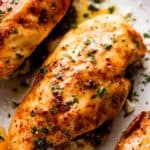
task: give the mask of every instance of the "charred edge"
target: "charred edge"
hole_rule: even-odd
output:
[[[127,138],[135,131],[140,128],[142,120],[146,117],[146,112],[143,112],[133,120],[126,131],[125,132],[122,138]]]

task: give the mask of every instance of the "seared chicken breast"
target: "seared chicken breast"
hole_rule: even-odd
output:
[[[8,136],[5,131],[4,128],[0,126],[0,150],[9,150],[8,137]]]
[[[121,18],[113,15],[102,15],[87,21],[81,24],[76,28],[67,33],[52,55],[47,59],[37,76],[35,82],[31,91],[27,94],[18,108],[15,114],[9,130],[10,142],[13,150],[29,150],[41,148],[45,149],[49,146],[58,146],[85,133],[93,130],[99,127],[107,120],[112,120],[118,113],[121,109],[128,95],[130,88],[130,81],[124,77],[127,67],[133,63],[140,60],[144,56],[146,49],[141,37],[128,23]]]
[[[0,27],[0,79],[7,78],[20,66],[27,57],[31,55],[31,54],[35,49],[41,42],[49,33],[65,14],[69,6],[70,2],[70,0],[14,0],[10,1],[6,0],[2,0],[1,2],[0,0],[0,20],[1,18]]]
[[[150,112],[142,112],[141,114],[134,119],[125,132],[121,138],[118,144],[117,145],[115,150],[150,150]]]
[[[100,145],[105,143],[109,135],[112,128],[112,121],[108,120],[110,121],[106,121],[103,125],[98,128],[78,137],[77,138],[67,142],[66,143],[54,148],[54,150],[96,150],[97,146],[101,146]]]

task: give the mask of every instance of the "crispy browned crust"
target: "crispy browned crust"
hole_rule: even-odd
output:
[[[35,49],[41,42],[50,32],[53,28],[60,20],[64,15],[66,13],[70,3],[70,0],[19,0],[18,4],[11,7],[15,7],[8,13],[6,11],[1,19],[0,28],[0,79],[7,78],[22,64],[25,59],[31,55],[31,54]],[[3,7],[5,6],[0,6]]]
[[[150,148],[150,147],[146,147],[146,144],[144,141],[149,141],[150,143],[150,134],[146,131],[150,129],[150,112],[143,112],[135,118],[131,123],[124,133],[120,139],[120,140],[116,146],[115,150],[130,150],[132,148],[135,150],[150,150],[145,148]],[[136,144],[132,141],[137,138],[138,138],[139,142],[140,143]],[[145,144],[145,145],[141,145],[144,144]]]

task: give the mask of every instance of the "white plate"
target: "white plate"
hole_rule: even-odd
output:
[[[150,61],[146,61],[145,63],[144,61],[145,70],[142,70],[138,72],[135,77],[136,80],[134,85],[134,89],[139,95],[140,96],[136,98],[140,101],[136,103],[136,110],[133,114],[126,118],[123,117],[123,112],[116,118],[114,122],[112,131],[107,142],[102,146],[99,148],[102,150],[113,150],[116,143],[121,135],[123,130],[127,127],[130,121],[138,114],[142,111],[150,110],[150,100],[149,102],[150,96],[149,94],[150,84],[143,85],[141,82],[145,79],[139,74],[144,73],[145,73],[150,75]],[[24,80],[24,78],[20,78],[22,79],[16,79],[8,81],[0,81],[0,124],[1,124],[7,129],[8,129],[11,118],[8,118],[8,114],[10,113],[12,117],[14,111],[13,106],[13,101],[17,101],[21,99],[22,96],[26,94],[27,89],[20,86],[20,82]],[[143,5],[142,7],[141,4],[139,0],[112,0],[112,2],[118,5],[121,9],[121,11],[125,12],[129,10],[130,10],[134,13],[133,14],[137,20],[134,24],[134,27],[142,34],[150,30],[150,22],[148,22],[148,21],[150,14],[150,1],[148,0],[141,0],[141,1]],[[14,92],[13,90],[14,88],[18,88],[18,92]],[[146,43],[150,43],[150,41],[145,41]],[[144,92],[141,91],[141,89],[144,89]]]

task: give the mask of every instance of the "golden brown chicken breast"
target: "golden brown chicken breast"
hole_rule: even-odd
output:
[[[127,66],[139,60],[144,56],[146,49],[141,37],[129,24],[119,17],[111,15],[105,15],[103,16],[99,16],[83,23],[75,29],[71,30],[63,39],[52,55],[47,60],[38,74],[34,85],[30,92],[25,97],[23,101],[18,108],[15,114],[9,130],[11,146],[13,150],[28,150],[41,148],[46,149],[48,145],[53,146],[57,146],[77,137],[85,133],[95,129],[102,125],[105,121],[113,119],[121,109],[128,94],[130,89],[130,82],[124,77]]]
[[[96,148],[102,144],[104,144],[106,141],[109,135],[112,128],[112,121],[108,120],[110,121],[106,121],[103,125],[96,129],[92,131],[78,137],[77,138],[67,142],[66,143],[54,148],[54,150],[96,150]]]
[[[8,137],[8,136],[5,131],[4,128],[0,126],[0,150],[9,150]]]
[[[13,73],[34,50],[40,43],[49,33],[65,14],[69,6],[70,2],[70,0],[9,0],[11,1],[5,0],[1,0],[0,3],[0,20],[1,18],[0,27],[0,79],[7,78]]]
[[[150,150],[150,112],[142,112],[141,114],[134,119],[125,132],[117,145],[115,150]]]

